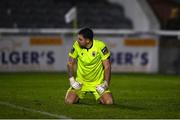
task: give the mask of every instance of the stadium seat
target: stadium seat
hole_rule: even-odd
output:
[[[78,13],[77,15],[78,21],[78,27],[87,26],[94,28],[111,29],[129,29],[133,28],[132,21],[127,18],[126,18],[124,14],[124,10],[122,6],[114,4],[112,4],[105,0],[97,0],[92,2],[91,0],[75,0],[77,1],[72,0],[66,1],[68,0],[30,0],[32,1],[24,0],[18,0],[14,1],[8,0],[1,0],[0,3],[0,20],[1,18],[0,28],[71,28],[73,27],[72,23],[66,24],[64,18],[65,14],[67,13],[69,9],[73,7],[74,4],[76,4]]]

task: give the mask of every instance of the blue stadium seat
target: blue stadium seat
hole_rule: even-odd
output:
[[[133,26],[131,20],[127,19],[124,14],[124,10],[122,6],[113,4],[110,3],[105,0],[97,0],[92,2],[91,0],[14,0],[16,1],[10,0],[1,0],[0,3],[0,17],[1,21],[0,24],[0,28],[5,28],[3,27],[10,28],[64,28],[71,28],[73,27],[72,23],[68,24],[65,23],[64,16],[69,9],[75,4],[77,5],[78,13],[78,27],[88,26],[93,28],[114,29],[129,29],[133,28]]]

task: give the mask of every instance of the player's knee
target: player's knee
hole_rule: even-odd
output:
[[[70,99],[65,99],[65,103],[68,104],[74,104],[74,100]]]
[[[78,100],[78,98],[75,92],[71,91],[68,91],[66,94],[65,99],[65,103],[68,104],[75,104]]]
[[[108,105],[112,105],[113,104],[113,100],[111,99],[101,99],[100,102],[101,104]]]
[[[106,93],[108,94],[104,94],[101,98],[100,100],[102,104],[109,105],[113,104],[113,99],[112,94]]]
[[[108,105],[112,105],[113,104],[113,100],[111,99],[104,101],[104,104]]]

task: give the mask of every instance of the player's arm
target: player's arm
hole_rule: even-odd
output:
[[[101,48],[101,52],[100,52],[102,57],[102,61],[104,69],[104,82],[100,85],[96,86],[96,89],[99,94],[102,95],[106,89],[108,89],[110,81],[111,75],[111,63],[109,57],[110,59],[110,53],[107,48],[104,44],[100,44],[102,45]]]
[[[73,58],[69,56],[67,64],[68,74],[69,79],[70,78],[74,76],[74,67],[76,63],[76,59]]]
[[[108,87],[110,82],[111,76],[111,63],[109,58],[103,61],[104,71],[105,82],[107,82]]]
[[[109,59],[109,58],[105,60],[103,60],[104,72],[104,82],[100,85],[96,86],[97,93],[98,92],[101,96],[105,91],[105,90],[109,88],[110,81],[111,77],[111,63]]]
[[[72,87],[77,90],[80,89],[81,89],[82,85],[74,79],[74,67],[76,63],[76,59],[75,59],[71,57],[69,57],[68,60],[67,64],[68,74],[69,80],[71,87]]]

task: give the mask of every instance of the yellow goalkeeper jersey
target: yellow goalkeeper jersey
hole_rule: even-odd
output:
[[[107,48],[103,41],[97,40],[93,40],[93,44],[90,49],[82,48],[80,47],[77,41],[74,43],[73,48],[72,48],[70,53],[69,54],[70,57],[77,59],[77,75],[76,80],[84,84],[88,83],[90,85],[95,85],[100,84],[103,82],[104,78],[104,70],[102,61],[105,60],[110,57],[110,53]]]

